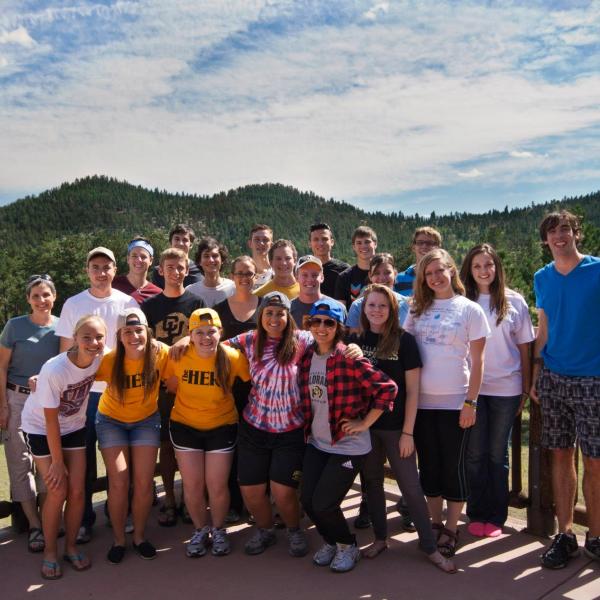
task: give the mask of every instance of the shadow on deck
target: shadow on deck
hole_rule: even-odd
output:
[[[157,507],[151,514],[147,535],[160,552],[155,561],[142,561],[130,549],[121,565],[110,565],[104,557],[112,542],[111,529],[106,527],[100,510],[92,542],[83,548],[92,558],[93,568],[78,574],[63,563],[63,579],[47,582],[39,576],[41,557],[26,552],[26,534],[16,535],[8,529],[0,530],[0,549],[1,597],[8,600],[35,599],[51,600],[58,599],[163,600],[197,598],[220,600],[238,599],[249,600],[380,600],[446,598],[489,600],[519,600],[550,599],[589,600],[600,597],[600,564],[583,556],[573,560],[564,570],[550,571],[540,568],[538,556],[548,541],[522,532],[525,523],[512,520],[507,523],[506,534],[493,540],[472,538],[461,525],[460,547],[455,560],[460,572],[454,575],[447,575],[435,569],[418,550],[416,534],[401,533],[398,515],[394,510],[396,496],[388,492],[389,530],[393,534],[389,549],[374,560],[363,559],[352,573],[336,574],[313,565],[309,556],[299,559],[288,556],[285,531],[278,531],[279,543],[260,556],[248,557],[242,551],[251,529],[245,524],[229,528],[233,546],[232,555],[219,558],[210,555],[197,559],[185,558],[184,543],[191,535],[191,526],[179,523],[175,528],[161,528],[156,525]],[[353,488],[346,499],[344,509],[348,519],[356,515],[360,498],[358,491]],[[307,530],[312,554],[320,546],[321,540],[314,528]],[[358,540],[363,546],[370,542],[370,532],[359,531]]]

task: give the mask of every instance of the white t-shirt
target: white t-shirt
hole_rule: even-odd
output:
[[[457,410],[461,408],[468,388],[470,372],[469,359],[469,341],[489,337],[490,331],[483,308],[459,294],[449,299],[434,300],[433,305],[418,318],[409,312],[404,325],[405,330],[414,335],[417,341],[423,363],[421,374],[419,409],[446,409]]]
[[[69,360],[66,351],[48,360],[43,366],[38,376],[36,390],[29,395],[22,412],[21,425],[24,432],[32,434],[46,435],[46,422],[44,414],[44,408],[59,408],[58,418],[61,436],[71,433],[85,427],[88,397],[103,355],[97,356],[88,368],[79,368]]]
[[[497,316],[496,312],[490,312],[490,294],[480,294],[477,301],[484,311],[492,334],[487,340],[485,350],[483,382],[479,393],[494,396],[513,396],[520,395],[522,391],[521,357],[517,345],[533,341],[535,337],[531,320],[526,302],[522,296],[511,290],[506,290],[509,307],[508,313],[498,327],[496,324]]]
[[[235,285],[232,280],[225,278],[221,278],[221,282],[215,287],[210,287],[206,286],[204,280],[187,286],[186,289],[190,291],[195,295],[202,298],[207,308],[211,308],[218,303],[223,301],[234,294],[235,290]]]
[[[253,287],[253,291],[257,289],[268,282],[273,278],[274,274],[274,270],[270,267],[262,273],[257,275],[254,282]]]
[[[138,303],[130,296],[116,289],[112,289],[111,295],[105,298],[96,298],[88,289],[67,299],[62,308],[59,321],[56,327],[56,335],[66,338],[72,338],[74,328],[78,320],[84,316],[89,315],[99,316],[105,321],[107,328],[107,335],[105,341],[105,345],[109,350],[114,348],[116,344],[117,320],[119,314],[126,308],[139,307]],[[106,387],[106,383],[98,382],[93,385],[92,392],[102,392]]]

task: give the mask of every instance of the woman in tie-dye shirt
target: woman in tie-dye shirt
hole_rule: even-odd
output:
[[[289,551],[292,556],[304,556],[308,550],[304,533],[299,527],[300,513],[296,490],[300,481],[304,449],[304,417],[301,409],[297,377],[297,365],[301,356],[312,341],[311,333],[297,330],[291,317],[289,298],[280,292],[271,292],[263,297],[257,313],[257,329],[231,339],[230,343],[241,348],[248,358],[252,385],[248,403],[243,413],[238,433],[238,477],[246,506],[256,520],[257,530],[244,548],[247,554],[259,554],[276,541],[273,525],[272,509],[267,492],[268,486],[283,520],[288,529]]]

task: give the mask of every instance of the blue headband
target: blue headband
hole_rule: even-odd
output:
[[[128,249],[127,254],[129,254],[134,248],[139,247],[145,249],[149,253],[150,257],[154,257],[154,252],[152,246],[147,242],[143,240],[134,240],[128,245]]]

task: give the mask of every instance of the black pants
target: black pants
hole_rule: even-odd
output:
[[[354,535],[350,531],[341,508],[341,504],[363,464],[366,455],[352,456],[326,453],[316,448],[311,444],[307,444],[303,466],[303,475],[301,491],[301,502],[306,512],[327,544],[333,545],[337,543],[348,544],[354,544],[356,540]]]

